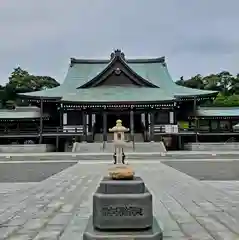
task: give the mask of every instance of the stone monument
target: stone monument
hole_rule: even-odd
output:
[[[124,132],[129,130],[122,126],[122,121],[117,119],[117,125],[110,130],[114,133],[116,146],[115,151],[116,156],[115,161],[116,166],[109,169],[109,176],[105,176],[100,183],[96,192],[93,196],[93,213],[89,220],[83,236],[83,240],[111,239],[112,240],[147,240],[151,239],[156,240],[162,240],[163,236],[161,228],[153,215],[152,196],[141,178],[134,176],[134,170],[128,165],[124,165],[123,155],[124,137]]]

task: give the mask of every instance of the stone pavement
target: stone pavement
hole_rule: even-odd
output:
[[[204,181],[204,183],[210,184],[212,186],[221,190],[222,192],[223,190],[226,194],[230,194],[237,195],[239,198],[239,181]]]
[[[76,240],[80,239],[92,209],[92,195],[102,177],[108,168],[108,164],[83,164],[79,163],[47,179],[30,187],[21,188],[13,194],[6,194],[0,201],[0,239],[15,240],[25,240],[29,239],[40,240],[52,240],[56,239],[65,240]],[[207,183],[201,182],[163,164],[159,163],[146,164],[142,162],[138,164],[133,164],[137,174],[141,176],[153,194],[154,204],[154,210],[156,217],[162,225],[164,230],[164,239],[177,240],[189,239],[202,240],[234,240],[239,239],[239,197],[237,194],[227,193]]]
[[[34,187],[39,183],[0,183],[0,203],[6,201],[5,199],[9,199],[9,197],[20,193],[22,191],[26,191],[26,190]]]

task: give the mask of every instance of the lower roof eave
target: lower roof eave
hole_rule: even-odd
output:
[[[196,98],[197,99],[205,99],[211,97],[216,97],[218,94],[218,92],[214,92],[214,93],[203,94],[195,95],[175,95],[175,97],[178,101],[187,100],[192,100]]]
[[[151,101],[99,101],[101,102],[97,101],[92,102],[86,101],[74,101],[62,100],[61,103],[66,104],[71,104],[88,105],[109,105],[113,104],[124,105],[129,105],[146,104],[174,104],[176,101],[176,99],[172,99],[174,100],[169,100]]]
[[[18,97],[19,95],[22,99],[37,100],[44,100],[55,101],[59,101],[63,98],[61,97],[56,97],[40,96],[32,96],[28,95],[18,94]]]

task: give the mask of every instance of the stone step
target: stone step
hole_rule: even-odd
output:
[[[185,149],[195,151],[230,151],[238,151],[239,149],[239,142],[231,142],[221,143],[213,142],[210,142],[206,143],[189,143],[185,145]]]
[[[144,138],[142,133],[135,133],[134,136],[134,141],[137,142],[144,142]],[[98,143],[102,143],[103,141],[103,134],[99,133],[96,133],[94,137],[94,142]],[[107,136],[107,142],[112,142],[113,140],[113,135],[112,133],[108,133]],[[125,137],[126,141],[130,140],[130,135],[129,133],[125,133]]]
[[[113,153],[115,148],[113,142],[98,143],[94,142],[94,143],[82,143],[75,142],[73,148],[73,152],[80,153],[95,153],[100,152]],[[144,142],[136,142],[134,145],[133,142],[126,142],[125,144],[124,151],[127,152],[137,152],[141,153],[144,152],[148,153],[153,152],[166,152],[166,149],[163,143],[164,142],[152,142],[148,143]]]
[[[98,143],[99,141],[99,143],[103,142],[103,134],[100,134],[98,133],[94,135],[94,142]]]
[[[47,144],[11,144],[7,145],[0,145],[0,153],[34,153],[36,152],[41,153],[54,151],[54,149],[53,145]]]

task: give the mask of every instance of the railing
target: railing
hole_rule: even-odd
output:
[[[16,134],[16,135],[20,134],[24,135],[22,134],[37,134],[39,133],[39,129],[37,128],[28,128],[26,129],[0,129],[0,135],[11,135]]]
[[[83,129],[79,128],[80,127],[74,128],[66,129],[62,127],[44,127],[41,133],[40,128],[35,128],[17,129],[0,129],[0,135],[12,135],[35,134],[37,135],[42,133],[43,134],[55,134],[59,133],[64,134],[73,134],[71,135],[78,134],[83,134]]]
[[[83,128],[79,127],[72,128],[68,129],[61,127],[44,127],[41,133],[40,128],[28,128],[22,129],[24,128],[18,129],[0,129],[0,135],[22,135],[27,134],[31,135],[50,134],[60,134],[65,135],[63,134],[70,135],[68,134],[77,135],[83,135]],[[239,131],[235,129],[229,129],[231,130],[221,128],[215,129],[209,130],[211,129],[197,129],[193,127],[185,129],[180,128],[178,129],[178,133],[182,133],[183,132],[188,133],[192,132],[193,133],[197,132],[200,133],[238,133],[239,135]],[[167,133],[165,129],[165,127],[157,126],[154,130],[155,134]],[[143,129],[144,138],[147,140],[147,133],[146,129]],[[92,134],[94,135],[95,133],[95,129],[92,129]]]
[[[229,143],[236,142],[236,139],[233,137],[231,137],[225,141],[224,144]]]
[[[155,134],[170,133],[181,133],[183,132],[188,133],[192,132],[193,133],[226,133],[238,133],[239,135],[239,130],[237,129],[229,129],[221,128],[211,129],[208,127],[204,127],[196,128],[192,126],[193,127],[185,128],[178,128],[177,125],[172,125],[171,124],[171,129],[167,129],[167,127],[170,127],[170,125],[155,125],[154,128],[154,132]],[[174,130],[172,129],[175,128]],[[171,131],[168,131],[169,130]]]
[[[162,133],[178,133],[178,125],[174,124],[164,124],[160,125],[154,125],[154,132],[155,134]]]
[[[192,127],[185,129],[179,128],[179,132],[191,132],[206,133],[239,133],[239,131],[234,129],[229,129],[219,128],[215,129],[203,128],[199,128],[197,129],[193,127]]]

